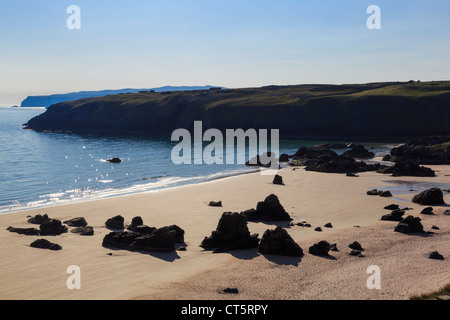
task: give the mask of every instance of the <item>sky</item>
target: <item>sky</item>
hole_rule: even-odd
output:
[[[418,80],[450,80],[450,0],[260,0],[145,0],[0,0],[0,106],[18,104],[29,95],[41,95],[90,90],[133,88],[149,88],[170,85],[180,86],[211,85],[233,88],[320,83],[336,84]],[[381,29],[370,30],[367,26],[369,5],[377,5],[381,11]],[[80,29],[69,30],[66,21],[72,16],[66,12],[70,4],[80,7]]]

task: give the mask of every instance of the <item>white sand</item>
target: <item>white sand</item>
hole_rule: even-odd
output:
[[[399,195],[394,194],[394,199],[366,195],[366,191],[373,188],[387,188],[392,180],[438,183],[450,183],[450,166],[431,166],[440,176],[434,178],[392,177],[375,173],[361,173],[357,179],[342,175],[307,172],[302,169],[285,168],[280,171],[286,186],[271,185],[272,177],[254,174],[232,177],[192,186],[188,186],[148,193],[0,215],[0,299],[7,299],[406,299],[414,294],[435,290],[450,282],[450,217],[442,214],[448,207],[435,206],[436,215],[428,216],[420,215],[421,206],[409,202],[417,191]],[[213,254],[198,247],[204,237],[211,235],[223,211],[242,211],[253,207],[271,193],[275,193],[295,221],[306,220],[313,228],[291,227],[287,231],[303,249],[305,256],[300,259],[259,255],[255,249],[221,254]],[[103,237],[110,231],[103,226],[108,218],[121,214],[128,224],[134,216],[141,216],[145,224],[156,227],[176,224],[186,231],[187,252],[149,254],[106,249],[101,246]],[[6,231],[6,227],[36,227],[26,222],[26,216],[46,213],[60,221],[82,216],[95,228],[95,236],[85,237],[71,233],[45,238],[62,246],[63,250],[59,252],[30,248],[29,244],[39,237],[20,235]],[[440,227],[432,237],[394,233],[395,222],[378,221],[387,212],[383,207],[392,203],[415,208],[407,213],[420,217],[427,232],[434,224]],[[337,243],[340,252],[331,252],[336,259],[329,259],[313,256],[308,253],[308,247],[320,240]],[[67,269],[71,264],[81,267],[81,290],[69,290],[66,285]],[[369,290],[365,283],[370,275],[365,272],[369,265],[378,265],[381,269],[381,290]],[[365,248],[365,258],[350,257],[348,245],[356,240]],[[263,234],[266,229],[276,227],[272,224],[248,223],[251,233]],[[221,295],[220,290],[227,287],[238,287],[240,295]],[[429,260],[427,254],[436,250],[446,257],[445,261]],[[224,208],[213,208],[206,205],[212,200],[222,200]],[[333,223],[333,229],[323,228],[327,222]],[[445,201],[450,204],[450,194],[445,192]],[[321,233],[314,231],[316,226],[322,226]]]

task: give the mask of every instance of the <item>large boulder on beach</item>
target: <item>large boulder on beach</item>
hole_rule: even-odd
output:
[[[426,190],[417,195],[413,197],[412,202],[423,205],[441,205],[445,204],[443,197],[443,193],[441,189],[437,188],[433,188]]]
[[[408,216],[399,223],[395,229],[396,232],[408,234],[413,233],[424,233],[423,225],[421,223],[421,219],[417,217],[409,216]]]
[[[118,215],[109,219],[105,222],[105,226],[110,229],[115,229],[120,230],[124,229],[124,219],[122,216]]]
[[[40,225],[40,235],[59,235],[67,232],[68,231],[67,227],[63,225],[61,221],[56,219],[52,219],[50,220],[45,222]]]
[[[239,249],[257,248],[259,243],[258,233],[251,235],[248,229],[246,216],[240,213],[224,212],[221,217],[215,231],[212,231],[211,237],[205,237],[200,246],[205,249],[217,249],[217,252],[234,250]]]
[[[263,235],[260,242],[258,252],[262,254],[267,254],[289,256],[302,256],[303,252],[302,248],[293,240],[286,230],[281,227],[278,227],[274,230],[267,230]]]
[[[59,245],[51,242],[45,239],[39,239],[37,240],[36,240],[30,244],[30,247],[42,249],[46,249],[54,251],[57,251],[62,250],[62,247]]]
[[[309,253],[313,255],[320,256],[328,256],[330,251],[332,247],[331,244],[326,241],[321,241],[318,243],[314,244],[314,245],[309,247]]]
[[[241,213],[242,215],[246,216],[248,221],[264,221],[268,222],[273,221],[290,221],[292,220],[289,215],[281,204],[277,196],[273,194],[271,194],[262,201],[257,204],[256,210],[254,209],[247,210]]]

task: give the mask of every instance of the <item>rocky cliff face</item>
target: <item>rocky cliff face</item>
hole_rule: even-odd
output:
[[[173,130],[180,128],[192,129],[194,120],[203,120],[203,130],[210,128],[227,129],[279,129],[282,138],[316,139],[338,140],[342,139],[377,140],[389,140],[398,141],[430,135],[450,134],[450,82],[431,82],[429,83],[379,83],[375,84],[334,86],[326,85],[312,85],[219,90],[124,94],[59,103],[51,106],[44,114],[30,120],[24,127],[39,131],[129,133],[153,135],[170,135]]]

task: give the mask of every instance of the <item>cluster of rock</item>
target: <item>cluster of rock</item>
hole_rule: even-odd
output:
[[[435,165],[450,164],[450,136],[435,136],[425,137],[415,140],[410,141],[405,144],[391,150],[391,162],[411,161],[421,164],[433,164]]]
[[[235,212],[224,212],[220,219],[216,230],[212,231],[211,236],[205,237],[200,246],[207,250],[214,250],[214,253],[226,252],[234,250],[258,248],[258,252],[262,254],[266,254],[290,256],[298,257],[303,255],[303,250],[290,236],[284,228],[278,227],[273,230],[267,229],[260,240],[257,234],[250,234],[247,224],[247,218],[244,214]]]
[[[79,217],[64,221],[64,225],[60,220],[49,218],[47,214],[41,215],[40,214],[28,218],[27,223],[39,225],[39,229],[35,228],[17,228],[11,226],[7,228],[8,231],[17,233],[22,235],[33,236],[58,236],[68,232],[68,227],[74,227],[70,232],[86,236],[90,236],[94,234],[94,228],[90,227],[83,217]],[[57,251],[63,248],[59,245],[51,242],[45,239],[39,239],[30,244],[30,247],[36,248],[47,249]]]
[[[367,191],[366,194],[372,196],[388,197],[392,197],[392,196],[391,192],[387,190],[387,191],[380,190],[376,189],[374,189]]]
[[[394,166],[389,166],[389,167],[377,170],[378,173],[386,174],[390,174],[395,177],[405,176],[426,177],[435,177],[435,171],[427,167],[421,166],[416,162],[409,160],[402,160],[396,162]]]
[[[356,146],[351,150],[345,152],[341,155],[339,155],[334,151],[330,149],[316,146],[317,147],[302,147],[291,157],[293,158],[288,164],[292,166],[305,166],[305,170],[310,171],[314,171],[328,173],[351,173],[371,171],[376,171],[387,167],[384,165],[378,164],[368,164],[363,161],[356,161],[355,158],[369,158],[373,157],[373,153],[369,152],[362,146]]]
[[[126,227],[127,231],[125,231],[124,220],[123,216],[116,216],[105,221],[105,227],[112,229],[122,229],[122,231],[112,231],[103,238],[102,246],[106,248],[111,248],[122,249],[132,251],[161,252],[168,252],[176,250],[176,244],[184,244],[184,230],[175,225],[167,226],[160,228],[151,227],[144,225],[141,217],[134,217],[131,224]]]

